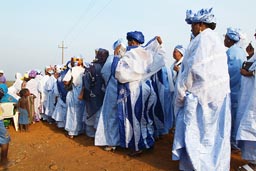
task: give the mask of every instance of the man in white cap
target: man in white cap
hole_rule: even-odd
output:
[[[6,79],[4,75],[4,71],[2,70],[0,70],[0,83],[4,83],[5,84],[6,83]]]

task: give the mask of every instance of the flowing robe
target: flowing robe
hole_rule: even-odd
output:
[[[242,76],[241,85],[241,93],[240,95],[236,121],[237,134],[236,139],[238,142],[239,147],[241,148],[242,156],[243,159],[246,160],[256,161],[256,102],[256,81],[255,76],[256,75],[248,77]],[[256,67],[256,56],[254,53],[254,56],[249,59],[248,62],[254,62],[252,66],[249,69],[249,71],[254,71],[255,73]]]
[[[21,73],[16,73],[15,76],[16,79],[12,86],[11,85],[8,89],[8,94],[9,94],[14,97],[14,98],[18,100],[20,98],[17,94],[21,89],[22,79],[21,81],[22,76]]]
[[[66,100],[67,110],[65,128],[69,135],[78,135],[83,132],[84,126],[83,122],[85,106],[85,102],[83,100],[79,100],[78,97],[81,91],[82,87],[82,76],[84,72],[84,68],[80,66],[77,66],[73,67],[68,71],[63,79],[63,81],[70,81],[72,77],[72,90],[70,90],[67,94]]]
[[[231,108],[232,120],[231,139],[231,143],[236,146],[235,141],[236,136],[236,132],[234,127],[237,113],[238,101],[238,96],[240,91],[241,83],[241,78],[240,69],[242,66],[243,61],[247,60],[246,59],[246,55],[244,50],[236,44],[232,45],[227,51],[228,63],[228,68],[230,79],[231,100]]]
[[[56,97],[58,97],[54,112],[52,118],[57,122],[57,126],[60,128],[63,128],[65,126],[66,118],[67,108],[66,101],[67,91],[64,86],[63,79],[65,75],[67,72],[67,70],[65,70],[61,72],[59,77],[58,77],[54,87],[54,93]]]
[[[55,109],[55,103],[56,97],[54,93],[54,86],[56,83],[56,77],[55,79],[54,75],[51,75],[47,81],[46,82],[44,88],[44,92],[46,92],[45,101],[45,106],[44,104],[45,111],[45,115],[48,122],[52,122],[52,115]]]
[[[40,91],[39,93],[38,88],[39,80],[38,80],[34,78],[33,78],[29,80],[26,85],[26,88],[28,88],[31,94],[32,94],[36,97],[34,98],[30,98],[33,108],[34,113],[32,113],[33,119],[32,117],[33,121],[39,121],[41,117],[39,109],[40,103]]]
[[[230,121],[231,117],[230,106],[230,94],[228,68],[227,63],[227,59],[224,46],[214,31],[210,29],[206,29],[194,38],[190,43],[185,54],[183,61],[183,65],[176,83],[177,92],[175,97],[176,127],[172,152],[172,156],[173,160],[180,160],[180,170],[215,171],[227,171],[230,167],[230,133],[231,125]]]
[[[95,145],[98,146],[119,146],[120,144],[119,124],[118,120],[117,109],[117,81],[113,75],[111,73],[111,67],[113,60],[114,56],[112,55],[113,56],[109,56],[101,71],[103,77],[105,82],[106,88],[105,94],[102,107],[100,111],[99,119],[95,135]]]
[[[151,148],[154,144],[154,134],[153,121],[150,116],[154,111],[154,106],[156,105],[157,99],[156,93],[153,87],[151,78],[150,77],[159,71],[165,65],[164,56],[165,58],[165,53],[154,37],[145,47],[136,47],[132,48],[128,47],[129,49],[121,59],[115,56],[112,66],[112,72],[115,76],[118,81],[118,86],[117,93],[118,91],[117,106],[117,113],[119,121],[120,145],[125,148],[129,148],[136,151],[141,150],[147,148]]]

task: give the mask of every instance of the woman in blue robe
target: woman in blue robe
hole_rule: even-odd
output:
[[[242,68],[240,72],[242,76],[241,81],[241,90],[239,98],[238,105],[237,115],[235,127],[237,131],[236,139],[238,143],[238,147],[239,147],[241,151],[242,159],[247,160],[248,164],[242,165],[244,166],[239,167],[238,171],[250,170],[248,169],[256,170],[256,126],[255,128],[256,122],[256,81],[255,77],[256,67],[256,54],[254,53],[254,49],[252,46],[251,49],[252,51],[248,53],[249,55],[249,59],[245,62],[251,62],[252,64],[248,69],[248,70]]]
[[[231,145],[232,149],[238,149],[237,145],[236,144],[236,131],[234,125],[237,116],[238,98],[240,90],[241,84],[241,79],[240,68],[242,67],[242,63],[246,60],[246,54],[244,50],[240,47],[239,48],[238,44],[240,41],[240,34],[241,30],[236,28],[228,28],[225,37],[224,41],[224,45],[228,48],[227,52],[227,58],[228,68],[230,79],[231,100],[231,114],[232,118],[231,139]]]
[[[139,46],[144,43],[144,35],[138,31],[128,32],[127,37],[128,43],[127,52],[120,59],[119,53],[121,46],[117,46],[114,52],[115,56],[112,65],[112,73],[118,81],[117,113],[119,121],[120,141],[120,146],[131,150],[130,156],[135,156],[141,154],[143,149],[148,149],[153,147],[154,143],[154,133],[153,120],[149,117],[154,111],[154,107],[157,101],[157,96],[152,84],[151,76],[157,73],[165,64],[164,58],[165,54],[161,46],[162,42],[160,37],[156,37],[149,42],[145,47]]]

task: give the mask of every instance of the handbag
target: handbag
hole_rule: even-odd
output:
[[[254,62],[245,62],[247,61],[243,62],[242,67],[242,69],[246,69],[244,70],[249,71],[249,69],[253,63]]]

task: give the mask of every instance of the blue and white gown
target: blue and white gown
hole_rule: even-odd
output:
[[[153,120],[151,119],[155,109],[154,108],[157,102],[157,96],[152,84],[151,76],[157,73],[165,64],[164,57],[165,59],[165,52],[154,37],[145,47],[127,47],[127,51],[122,58],[115,57],[112,66],[112,72],[115,76],[118,81],[117,113],[119,121],[120,142],[120,146],[125,148],[129,148],[133,150],[138,151],[143,149],[150,148],[154,145],[154,133]]]
[[[95,145],[98,146],[119,146],[120,144],[119,122],[117,112],[117,81],[115,78],[111,73],[111,67],[114,56],[112,55],[108,57],[106,62],[101,70],[102,76],[104,79],[106,87],[105,95],[102,107],[100,112],[99,119],[95,135]]]
[[[236,132],[237,134],[234,124],[235,126],[235,121],[237,116],[238,100],[240,91],[241,83],[241,78],[240,69],[242,66],[243,61],[247,60],[246,59],[246,54],[244,50],[236,44],[235,44],[229,48],[226,53],[227,53],[228,63],[228,68],[230,79],[231,100],[231,111],[232,119],[231,138],[231,145],[234,147],[238,146],[236,144],[235,138],[236,140]]]
[[[72,136],[76,136],[84,132],[84,120],[83,122],[84,116],[85,104],[84,100],[79,100],[78,97],[81,91],[82,87],[82,76],[84,72],[84,68],[80,66],[76,66],[71,69],[70,69],[65,76],[63,80],[64,81],[70,81],[72,77],[73,81],[72,86],[72,90],[68,91],[66,98],[67,111],[66,118],[65,130],[68,131],[68,135]]]
[[[242,158],[251,162],[255,162],[253,163],[256,164],[256,114],[256,82],[255,75],[253,76],[248,77],[246,76],[242,76],[241,83],[241,92],[238,105],[237,118],[236,122],[237,134],[236,139],[238,142],[238,146],[240,147],[242,154]],[[254,53],[254,56],[249,59],[248,62],[254,62],[252,66],[249,69],[249,71],[256,71],[256,56]]]
[[[222,42],[214,31],[208,28],[203,31],[191,41],[184,56],[182,69],[180,70],[178,79],[176,83],[177,92],[175,98],[176,128],[173,145],[172,154],[173,160],[180,160],[179,169],[187,171],[197,170],[198,171],[228,171],[230,167],[230,156],[231,152],[230,147],[231,116],[229,79],[225,48]]]
[[[65,126],[66,120],[67,107],[66,102],[67,91],[64,86],[63,79],[65,75],[67,72],[67,70],[63,70],[65,71],[61,71],[60,75],[57,79],[54,89],[55,96],[57,96],[58,97],[56,106],[55,107],[54,114],[53,112],[52,118],[56,121],[57,127],[62,128],[66,127]]]
[[[56,97],[54,93],[54,86],[56,83],[56,77],[55,79],[54,75],[51,75],[47,81],[46,82],[44,88],[44,92],[46,92],[44,108],[45,109],[44,112],[46,119],[49,123],[53,122],[52,115],[55,109],[55,101]]]

